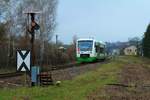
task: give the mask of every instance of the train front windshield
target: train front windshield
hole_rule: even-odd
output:
[[[79,51],[92,51],[93,43],[93,41],[89,40],[86,40],[82,41],[78,41],[78,47]]]

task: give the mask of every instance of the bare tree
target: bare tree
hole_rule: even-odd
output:
[[[37,40],[39,44],[35,44],[38,45],[40,45],[40,54],[41,60],[43,59],[44,51],[46,47],[44,43],[46,43],[47,44],[51,39],[53,35],[53,32],[56,26],[56,19],[55,21],[56,15],[56,10],[58,1],[56,0],[0,0],[0,22],[1,20],[3,24],[4,23],[8,22],[9,24],[7,25],[8,29],[7,33],[8,33],[9,40],[8,45],[14,45],[14,41],[13,37],[19,36],[22,37],[27,33],[26,27],[27,29],[27,14],[26,16],[23,12],[25,11],[32,10],[40,11],[42,13],[35,17],[36,22],[40,25],[40,31],[36,31],[36,40]],[[20,43],[25,43],[30,41],[23,41],[27,39],[24,38],[22,38],[19,40],[24,42],[17,42],[18,44]],[[29,38],[31,36],[28,36],[28,40]],[[22,47],[23,44],[21,44]],[[37,47],[39,46],[35,46]],[[28,24],[29,26],[29,23]]]

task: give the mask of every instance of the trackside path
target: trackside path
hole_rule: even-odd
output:
[[[119,81],[117,83],[113,84],[105,85],[107,86],[102,88],[104,89],[98,89],[89,95],[88,100],[150,100],[150,60],[144,58],[128,57],[120,57],[120,58],[116,60],[118,60],[123,63],[124,63],[123,67],[120,74],[118,74],[118,77]]]

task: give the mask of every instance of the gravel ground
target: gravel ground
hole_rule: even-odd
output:
[[[14,77],[8,78],[0,79],[0,88],[14,88],[23,86],[25,83],[25,81],[23,81],[24,77],[22,76],[16,76],[18,77]]]
[[[81,66],[75,66],[73,67],[60,70],[58,70],[52,71],[52,77],[54,81],[61,80],[70,80],[77,76],[78,75],[82,74],[88,71],[97,70],[95,69],[99,68],[102,63],[102,62],[97,63],[99,62],[95,63],[93,63]]]

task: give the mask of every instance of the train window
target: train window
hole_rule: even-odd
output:
[[[99,50],[98,44],[97,46],[95,42],[95,46],[96,54]]]
[[[78,47],[80,50],[81,51],[92,51],[93,43],[93,41],[89,40],[85,40],[83,41],[78,41]]]
[[[100,47],[100,53],[104,53],[104,48]]]
[[[96,47],[96,52],[98,52],[98,46],[94,46]]]

